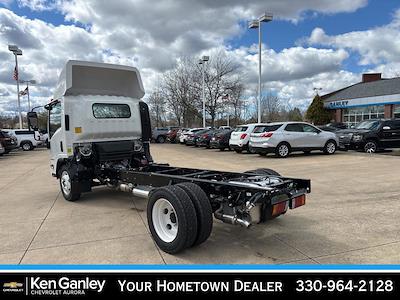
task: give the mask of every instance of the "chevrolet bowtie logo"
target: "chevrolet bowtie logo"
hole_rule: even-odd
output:
[[[5,288],[18,288],[23,286],[23,284],[22,283],[14,282],[7,282],[9,283],[4,283],[3,286]]]

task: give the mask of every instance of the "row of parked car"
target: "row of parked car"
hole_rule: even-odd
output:
[[[272,153],[279,157],[286,157],[293,152],[303,152],[307,154],[313,151],[322,151],[327,154],[333,154],[338,150],[361,150],[371,153],[387,148],[400,148],[400,119],[375,119],[363,121],[351,128],[347,128],[344,123],[332,123],[318,127],[305,122],[252,123],[238,126],[234,129],[228,127],[212,128],[185,128],[173,127],[167,128],[160,139],[161,131],[156,128],[153,132],[153,137],[156,142],[164,142],[179,143],[198,147],[215,148],[223,151],[227,149],[240,153],[244,151],[261,155]]]
[[[34,149],[39,146],[47,144],[48,140],[48,134],[44,132],[37,132],[31,131],[27,129],[2,129],[0,132],[0,155],[7,154],[13,150],[21,148],[25,151],[30,151]]]

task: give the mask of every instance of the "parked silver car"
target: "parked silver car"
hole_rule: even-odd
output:
[[[250,136],[250,141],[249,145],[256,154],[265,155],[268,153],[274,153],[279,157],[287,157],[291,152],[302,151],[305,153],[309,153],[314,150],[320,150],[327,154],[335,154],[339,142],[337,137],[334,133],[321,130],[313,125],[303,122],[279,122],[275,123],[271,123],[256,126]]]

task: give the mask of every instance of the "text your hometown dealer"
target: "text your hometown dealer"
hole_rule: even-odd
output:
[[[71,279],[67,277],[62,277],[56,280],[54,279],[43,279],[40,277],[31,277],[30,280],[30,288],[33,290],[59,290],[57,289],[66,290],[93,290],[101,293],[105,285],[105,280],[98,280],[90,279],[86,277],[82,279]]]

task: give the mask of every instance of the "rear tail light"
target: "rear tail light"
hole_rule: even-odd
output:
[[[247,134],[245,133],[241,135],[240,138],[241,139],[243,140],[244,139],[247,137]]]
[[[301,195],[292,199],[290,207],[292,209],[305,205],[306,197],[306,195],[304,194],[302,195]]]
[[[278,215],[284,213],[287,209],[288,205],[288,201],[284,201],[274,205],[273,204],[272,213],[273,216]]]
[[[262,137],[268,138],[272,136],[274,134],[271,132],[267,132],[260,135]]]
[[[205,134],[201,137],[205,138],[208,138],[208,134]]]

